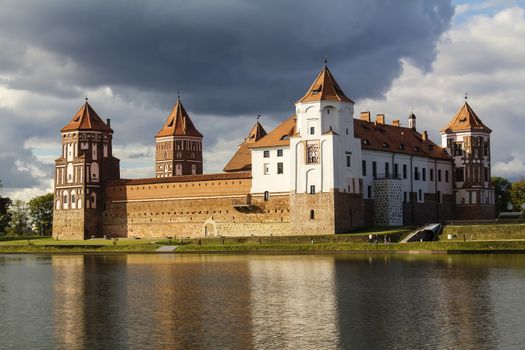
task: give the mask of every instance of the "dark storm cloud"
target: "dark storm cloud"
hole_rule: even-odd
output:
[[[289,111],[320,68],[322,59],[326,55],[340,83],[352,98],[380,96],[400,72],[400,58],[406,57],[425,69],[429,68],[434,56],[435,43],[450,24],[453,8],[450,0],[408,0],[402,1],[380,0],[355,1],[339,0],[312,1],[294,0],[239,1],[235,0],[212,1],[186,0],[172,1],[106,0],[72,1],[63,0],[35,1],[4,0],[0,6],[0,35],[13,49],[0,51],[0,73],[12,75],[8,86],[60,96],[79,92],[71,86],[92,88],[109,85],[119,94],[133,100],[133,91],[149,91],[155,103],[166,103],[175,96],[177,90],[182,90],[186,104],[198,113],[232,115]],[[56,56],[65,67],[70,63],[76,68],[71,71],[45,72],[46,57],[36,62],[21,57],[39,57],[39,53],[28,54],[29,48],[36,48]]]

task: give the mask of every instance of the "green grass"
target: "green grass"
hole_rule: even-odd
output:
[[[99,239],[87,240],[55,240],[51,238],[41,238],[39,239],[21,239],[8,241],[4,241],[0,242],[0,246],[13,245],[28,245],[28,241],[31,245],[42,246],[110,246],[115,246],[112,240]],[[128,246],[150,244],[157,240],[151,239],[143,239],[139,240],[131,239],[118,239],[116,246]]]

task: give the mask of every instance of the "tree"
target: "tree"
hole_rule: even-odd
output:
[[[47,194],[40,196],[35,197],[28,202],[28,207],[32,225],[37,228],[40,235],[49,235],[51,232],[53,213],[53,201],[54,201],[52,192]]]
[[[495,192],[495,203],[496,215],[502,212],[508,211],[507,204],[511,202],[510,191],[512,184],[509,180],[501,177],[491,177],[491,181],[494,186]]]
[[[10,216],[10,222],[9,226],[6,231],[8,235],[12,236],[21,235],[26,235],[31,234],[31,230],[29,226],[29,219],[27,213],[27,209],[25,203],[21,200],[15,200],[9,208],[8,213]]]
[[[511,187],[510,192],[511,201],[516,211],[524,210],[523,209],[522,205],[525,204],[525,179],[522,179],[522,180],[514,182]]]
[[[10,215],[7,209],[11,206],[12,202],[9,198],[0,196],[0,235],[4,235],[7,227],[8,227],[10,220]],[[0,189],[2,188],[2,184],[0,179]]]

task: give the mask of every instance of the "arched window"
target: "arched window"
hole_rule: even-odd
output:
[[[181,164],[177,164],[176,167],[175,175],[182,175],[182,166]]]
[[[73,178],[74,168],[72,163],[68,163],[67,168],[67,181],[68,183],[72,183],[73,182]]]
[[[91,165],[91,180],[95,182],[98,182],[99,178],[99,168],[98,163],[94,162]]]
[[[71,193],[71,207],[72,209],[76,209],[76,192],[74,189]]]
[[[310,218],[312,221],[315,217],[315,215],[314,210],[310,210]]]
[[[57,200],[56,203],[56,208],[57,210],[61,209],[60,207],[61,203],[60,200]]]

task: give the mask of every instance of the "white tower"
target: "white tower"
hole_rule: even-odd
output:
[[[334,215],[337,198],[336,193],[360,194],[362,190],[361,171],[361,151],[360,140],[354,137],[353,120],[353,112],[354,102],[344,94],[329,70],[325,65],[307,92],[296,104],[296,134],[290,138],[291,187],[291,202],[296,214],[297,225],[306,232],[310,230],[303,220],[309,219],[315,229],[330,232],[338,231],[337,227],[338,223]],[[324,212],[323,207],[332,212],[332,216],[328,215],[319,218],[320,221],[314,224],[311,220],[317,220],[316,212]],[[352,222],[350,212],[350,220],[346,214],[344,220]]]

